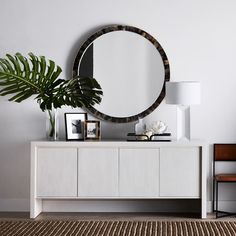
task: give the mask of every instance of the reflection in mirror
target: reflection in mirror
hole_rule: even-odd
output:
[[[86,47],[82,46],[74,65],[74,73],[83,76],[88,76],[93,77],[100,83],[104,95],[101,104],[97,105],[91,109],[92,113],[100,118],[116,122],[128,122],[136,120],[147,115],[156,108],[164,97],[164,93],[165,81],[169,80],[169,72],[168,61],[163,50],[154,38],[143,31],[133,27],[129,27],[122,30],[114,29],[109,32],[103,33],[99,33],[100,37],[96,37],[94,41],[88,42]],[[136,32],[139,30],[142,34]],[[126,30],[130,28],[134,30]],[[147,41],[147,36],[149,37]]]

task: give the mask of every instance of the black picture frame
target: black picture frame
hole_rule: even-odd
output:
[[[83,141],[85,138],[84,134],[85,134],[84,130],[86,119],[87,121],[87,113],[66,113],[64,114],[65,120],[65,125],[66,137],[66,141]]]

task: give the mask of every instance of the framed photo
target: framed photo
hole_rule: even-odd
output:
[[[100,121],[91,120],[87,120],[85,123],[85,139],[90,140],[99,140],[100,138]]]
[[[66,140],[69,141],[84,140],[84,128],[85,122],[87,119],[87,113],[65,113],[65,118],[66,136]]]

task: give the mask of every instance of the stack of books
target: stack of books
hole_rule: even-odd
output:
[[[142,134],[128,133],[127,136],[127,141],[147,141],[151,142],[149,141],[160,142],[170,142],[171,140],[171,133],[155,134],[151,135],[150,138],[146,135],[144,134]]]
[[[171,140],[171,133],[164,133],[162,134],[155,134],[150,137],[150,141],[154,141],[165,142],[170,142]]]

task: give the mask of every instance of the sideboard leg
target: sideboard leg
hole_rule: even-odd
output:
[[[31,170],[30,189],[30,218],[36,218],[42,211],[43,204],[42,199],[37,199],[36,196],[37,196],[36,192],[37,176],[36,172],[37,168],[37,146],[33,143],[31,143]]]
[[[31,200],[30,213],[30,218],[35,218],[42,212],[42,208],[43,204],[41,199],[33,199]]]
[[[206,175],[206,147],[204,144],[201,149],[201,167],[201,218],[207,218],[207,201],[206,197],[207,193],[206,184],[207,180]]]

